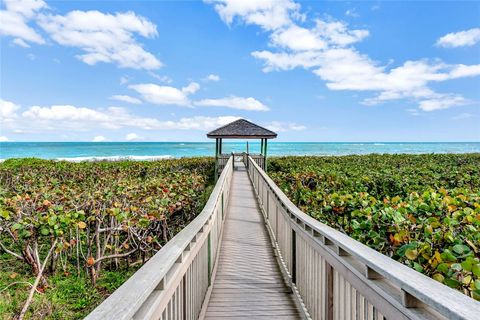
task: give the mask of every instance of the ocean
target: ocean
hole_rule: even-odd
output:
[[[0,159],[34,157],[46,159],[56,159],[73,161],[96,160],[116,160],[124,158],[136,160],[148,160],[200,156],[214,156],[215,148],[215,142],[83,142],[0,142]],[[370,142],[361,143],[355,142],[350,143],[346,142],[337,143],[329,142],[268,142],[268,155],[274,156],[289,155],[338,155],[382,153],[392,154],[397,153],[419,154],[424,153],[480,153],[480,142],[444,142],[426,143],[398,142],[386,142],[382,143]],[[223,142],[223,153],[242,152],[246,150],[246,141],[239,142]],[[249,150],[253,153],[258,153],[260,149],[260,144],[256,142],[249,142]]]

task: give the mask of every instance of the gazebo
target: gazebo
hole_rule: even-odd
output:
[[[216,139],[216,146],[215,155],[216,163],[215,167],[216,171],[216,176],[221,173],[230,156],[229,154],[222,154],[222,143],[223,139],[260,139],[261,141],[260,154],[249,154],[247,149],[247,153],[237,154],[238,155],[246,156],[250,155],[262,169],[266,170],[267,142],[268,139],[273,139],[277,137],[276,133],[244,119],[239,119],[212,131],[207,134],[208,138]]]

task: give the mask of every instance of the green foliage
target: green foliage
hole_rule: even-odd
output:
[[[213,182],[214,164],[211,158],[186,158],[182,159],[143,162],[131,161],[109,162],[87,162],[77,163],[31,159],[11,159],[0,164],[0,274],[9,265],[3,262],[12,258],[22,267],[24,279],[35,276],[50,247],[56,242],[54,253],[40,287],[45,293],[44,302],[51,307],[45,314],[58,319],[53,310],[67,301],[64,306],[69,318],[79,318],[125,281],[126,275],[140,266],[153,255],[171,238],[201,212],[211,190],[209,185]],[[18,311],[21,306],[21,297],[25,298],[29,288],[24,285],[20,294],[11,295],[7,300],[13,302],[0,307],[0,315],[4,309]],[[11,290],[7,289],[0,297],[10,294]],[[0,291],[7,285],[16,281],[13,277]],[[12,291],[20,290],[13,286]]]
[[[315,218],[343,232],[378,251],[476,299],[480,299],[480,291],[477,285],[480,279],[480,154],[445,155],[380,155],[329,157],[292,157],[274,158],[269,163],[269,175],[298,207]]]

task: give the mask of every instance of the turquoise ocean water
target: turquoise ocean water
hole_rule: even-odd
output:
[[[201,156],[214,156],[215,142],[104,142],[100,143],[88,142],[0,142],[0,159],[35,157],[47,159],[64,159],[74,161],[101,159],[115,160],[122,158],[127,158],[139,160]],[[392,143],[350,143],[346,142],[338,143],[282,142],[268,142],[268,155],[337,155],[383,153],[409,153],[413,154],[426,153],[465,153],[480,152],[480,142],[423,143],[396,142]],[[224,142],[223,153],[242,152],[246,150],[246,141]],[[249,142],[250,152],[259,152],[260,147],[259,143]]]

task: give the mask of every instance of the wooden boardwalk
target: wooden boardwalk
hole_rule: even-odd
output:
[[[229,205],[225,222],[223,238],[219,255],[217,271],[205,317],[207,319],[300,319],[300,315],[294,303],[292,295],[286,286],[276,260],[269,236],[255,198],[254,191],[243,163],[235,163],[236,167],[234,173]]]
[[[355,319],[360,320],[381,319],[455,319],[480,320],[480,303],[458,291],[448,287],[362,244],[342,233],[319,222],[298,209],[267,175],[254,157],[242,155],[243,161],[248,163],[248,176],[244,164],[233,161],[239,157],[230,156],[202,212],[171,240],[119,288],[87,316],[87,320],[117,320],[150,319],[166,320],[195,319],[299,319],[304,316],[314,320],[327,319]],[[279,249],[275,253],[281,255],[283,274],[274,255],[273,246]],[[282,275],[288,277],[287,282],[291,283],[294,294],[286,286]],[[277,240],[272,244],[267,230],[271,230]],[[268,217],[262,217],[262,210],[268,210]],[[249,180],[254,180],[255,190]]]

